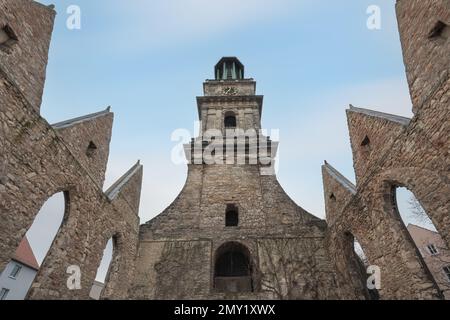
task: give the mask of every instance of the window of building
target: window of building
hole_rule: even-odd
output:
[[[361,146],[365,147],[369,145],[370,144],[370,140],[368,136],[365,136],[365,137],[361,143]]]
[[[448,281],[450,282],[450,265],[445,267],[444,266],[443,270],[446,276]]]
[[[90,158],[93,157],[97,149],[97,147],[93,141],[90,141],[90,142],[86,151],[86,155]]]
[[[2,288],[0,292],[0,300],[6,300],[7,297],[10,291],[9,289],[3,288]]]
[[[449,37],[450,33],[450,28],[448,25],[441,21],[438,21],[430,32],[429,34],[429,38],[431,39],[440,38],[440,37],[445,39]]]
[[[361,143],[361,146],[364,147],[369,147],[370,143],[370,140],[368,136],[365,136],[365,137]]]
[[[366,135],[362,141],[360,145],[361,147],[362,156],[365,158],[366,158],[370,155],[371,151],[371,142],[368,136]]]
[[[431,244],[427,245],[427,248],[430,254],[433,255],[437,255],[439,252],[434,244]]]
[[[16,279],[22,268],[23,267],[17,264],[15,264],[12,271],[11,272],[9,276],[11,278]]]
[[[16,35],[15,34],[11,28],[7,25],[0,28],[0,49],[5,49],[16,43],[17,39]]]
[[[224,122],[225,128],[236,128],[237,124],[236,117],[234,113],[230,112],[231,113],[227,113],[225,116]]]
[[[226,227],[231,227],[238,226],[239,222],[239,215],[237,205],[236,207],[233,203],[232,205],[227,205],[226,213],[225,222]]]

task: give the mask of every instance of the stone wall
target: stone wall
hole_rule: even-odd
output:
[[[113,238],[114,252],[103,297],[113,299],[360,299],[370,298],[365,281],[366,275],[353,251],[354,238],[360,242],[371,264],[381,268],[381,288],[379,292],[381,299],[435,299],[443,297],[400,218],[393,190],[399,186],[407,187],[415,194],[429,215],[446,243],[450,246],[450,172],[449,41],[450,9],[448,1],[401,0],[397,2],[397,13],[405,63],[415,114],[411,119],[351,106],[347,114],[357,185],[350,182],[328,163],[322,167],[327,220],[318,219],[294,203],[283,190],[274,175],[261,175],[261,165],[189,164],[186,184],[177,199],[160,215],[139,227],[138,213],[143,169],[138,162],[104,193],[103,187],[113,120],[111,109],[50,125],[39,115],[48,51],[55,13],[52,8],[27,0],[0,0],[0,28],[6,28],[14,40],[0,46],[0,220],[0,235],[0,270],[5,267],[45,201],[57,192],[64,192],[66,208],[63,222],[28,295],[29,299],[87,299],[107,241]],[[198,98],[200,118],[205,119],[203,130],[210,128],[223,129],[223,116],[228,111],[235,111],[240,128],[259,128],[262,108],[262,96],[255,96],[255,82],[248,79],[232,83],[208,81],[204,84],[205,96]],[[249,250],[253,292],[223,293],[214,288],[214,273],[220,248],[227,243],[237,243]],[[82,271],[81,290],[68,290],[66,267],[78,265]],[[230,203],[238,207],[240,224],[236,227],[225,227],[225,210]],[[218,97],[227,85],[238,86],[242,96]]]
[[[52,6],[47,7],[39,3],[28,0],[17,0],[15,1],[3,0],[0,3],[0,28],[8,27],[12,36],[15,38],[12,45],[2,46],[0,50],[0,66],[5,73],[8,74],[10,80],[22,93],[27,101],[35,110],[39,111],[41,103],[45,79],[45,73],[55,13]]]
[[[397,1],[397,12],[407,74],[414,107],[415,116],[410,119],[351,106],[347,113],[356,177],[356,187],[328,164],[323,165],[324,188],[329,234],[329,245],[341,277],[346,278],[351,272],[351,261],[347,255],[342,255],[343,248],[348,247],[354,236],[359,240],[371,264],[380,266],[382,274],[382,287],[379,291],[381,298],[392,299],[443,298],[399,215],[395,197],[395,187],[405,187],[414,193],[449,246],[449,234],[450,226],[450,160],[449,156],[450,140],[449,65],[449,42],[445,34],[432,39],[428,36],[439,20],[450,24],[450,7],[448,1]]]
[[[285,193],[278,183],[275,176],[262,176],[258,165],[189,165],[187,183],[177,198],[163,213],[147,223],[141,226],[139,255],[136,265],[137,270],[134,284],[130,292],[132,298],[159,299],[187,298],[192,299],[264,299],[329,299],[346,297],[346,293],[339,291],[333,265],[326,250],[325,235],[326,226],[325,222],[313,216],[295,204]],[[230,242],[237,242],[243,245],[249,250],[254,271],[252,275],[255,291],[237,294],[217,292],[213,285],[215,258],[219,247]],[[239,227],[225,227],[225,213],[227,204],[235,204],[239,210]]]
[[[114,238],[115,248],[104,296],[110,298],[126,298],[131,277],[138,243],[138,209],[143,167],[138,163],[104,194],[102,189],[109,149],[113,115],[109,110],[67,121],[51,126],[38,114],[44,81],[48,47],[54,14],[53,9],[30,1],[0,0],[0,23],[11,26],[18,40],[8,51],[0,51],[0,210],[2,240],[0,244],[0,270],[6,266],[43,204],[55,193],[64,192],[66,205],[64,220],[28,294],[29,299],[87,299],[108,239]],[[66,284],[69,276],[66,271],[70,265],[79,266],[81,271],[81,290],[69,290]],[[88,158],[87,153],[90,141],[95,142],[96,147]]]

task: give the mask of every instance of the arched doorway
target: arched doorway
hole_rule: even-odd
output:
[[[68,213],[69,198],[67,192],[58,192],[47,200],[36,215],[32,224],[26,233],[14,255],[1,274],[0,281],[1,298],[5,300],[21,300],[25,299],[32,285],[40,267],[43,263]]]
[[[252,275],[253,268],[252,267],[250,252],[244,245],[236,242],[227,242],[217,249],[215,257],[214,278],[214,288],[220,292],[229,292],[233,293],[242,292],[253,292],[254,289]]]

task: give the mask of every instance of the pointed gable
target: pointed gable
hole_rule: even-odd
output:
[[[141,190],[143,174],[143,167],[139,160],[135,165],[112,185],[105,193],[108,198],[112,201],[119,197],[123,197],[131,207],[137,215],[139,210],[139,207]]]
[[[379,156],[384,153],[381,152],[384,148],[389,147],[398,135],[407,127],[411,119],[403,117],[371,110],[360,108],[356,108],[350,105],[350,107],[347,111],[347,117],[351,144],[353,156],[355,173],[357,183],[365,175],[367,170]]]
[[[329,164],[325,160],[325,163],[322,167],[322,172],[324,192],[326,213],[327,221],[330,226],[336,218],[341,212],[344,207],[348,202],[356,193],[356,189],[355,185]]]
[[[106,110],[88,115],[68,120],[51,125],[57,132],[59,136],[66,144],[72,153],[91,175],[102,189],[109,155],[109,149],[111,138],[113,119],[113,114],[108,106]]]

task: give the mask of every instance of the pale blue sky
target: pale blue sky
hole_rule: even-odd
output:
[[[180,127],[192,130],[197,117],[195,96],[202,95],[202,81],[213,76],[213,66],[223,56],[237,56],[246,67],[246,76],[256,78],[258,94],[265,95],[263,111],[263,128],[280,130],[280,164],[279,179],[288,194],[300,205],[317,216],[325,218],[321,166],[325,159],[354,182],[351,152],[345,115],[348,104],[406,116],[412,115],[395,15],[394,0],[311,1],[291,0],[230,0],[226,1],[204,0],[95,0],[40,0],[46,5],[55,2],[57,14],[50,52],[42,115],[51,123],[101,110],[111,104],[115,118],[105,190],[140,158],[145,167],[140,216],[143,223],[158,214],[173,201],[185,183],[186,167],[171,164],[170,154],[176,143],[170,140],[171,133]],[[67,7],[74,4],[81,7],[81,30],[66,29]],[[366,26],[368,5],[378,5],[381,10],[381,30],[370,31]]]
[[[171,164],[170,153],[175,144],[170,139],[171,132],[179,127],[193,130],[193,123],[197,118],[195,96],[202,94],[202,81],[213,76],[213,66],[222,56],[235,55],[246,65],[246,76],[256,78],[258,93],[265,95],[263,126],[268,129],[280,129],[280,164],[279,179],[290,196],[307,210],[324,218],[324,210],[320,167],[325,159],[353,181],[352,159],[344,111],[348,104],[409,116],[411,110],[395,16],[394,1],[364,1],[236,0],[222,1],[200,0],[129,1],[117,0],[63,0],[56,3],[57,16],[50,53],[42,114],[50,123],[100,110],[111,104],[115,117],[106,187],[139,159],[143,161],[145,174],[140,216],[143,222],[160,213],[174,199],[185,183],[186,167]],[[72,4],[80,5],[82,16],[81,30],[66,29],[66,8]],[[367,7],[373,3],[381,8],[381,30],[371,31],[366,27]],[[55,1],[40,0],[47,5]]]

